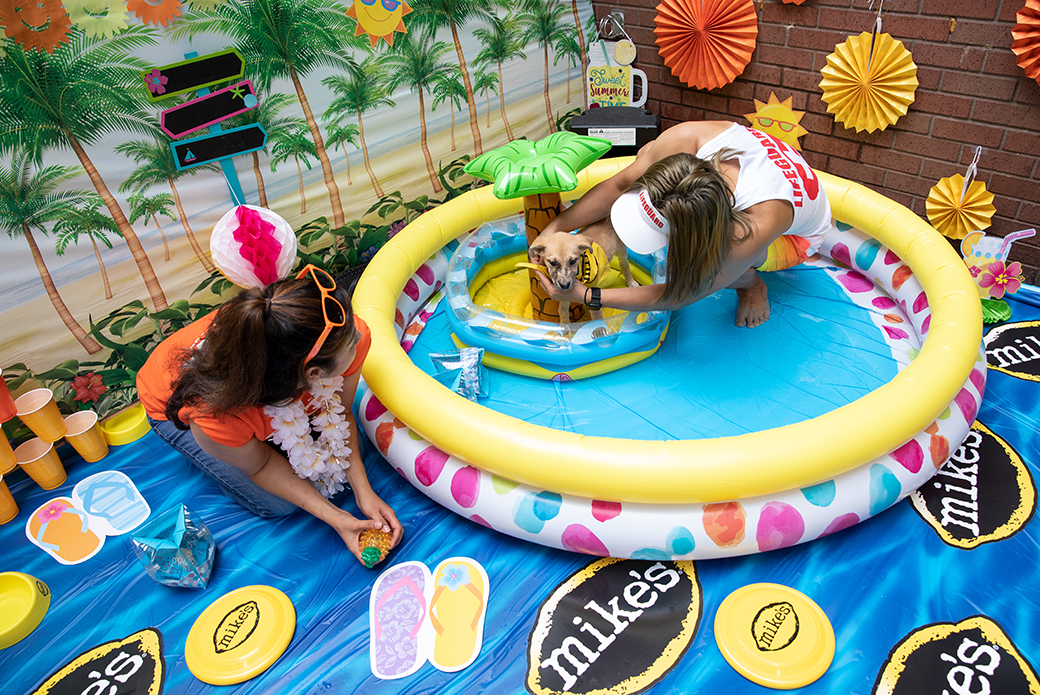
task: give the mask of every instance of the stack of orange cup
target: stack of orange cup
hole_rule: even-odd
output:
[[[61,439],[66,433],[66,425],[54,398],[53,392],[47,388],[38,388],[25,393],[15,399],[17,414],[21,421],[43,441],[51,443]]]
[[[65,417],[67,430],[65,438],[82,457],[87,462],[96,462],[108,454],[108,444],[99,426],[97,413],[90,410],[84,410]]]
[[[13,398],[10,393],[5,380],[2,377],[2,370],[0,370],[0,423],[6,422],[16,415],[17,409]]]
[[[0,524],[4,524],[14,519],[18,513],[18,507],[2,475],[0,475]]]
[[[49,442],[37,437],[24,442],[15,449],[15,455],[19,466],[38,484],[45,490],[49,490],[59,487],[67,478],[67,474],[55,449],[53,442]]]

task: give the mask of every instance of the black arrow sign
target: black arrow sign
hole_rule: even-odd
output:
[[[172,138],[177,138],[253,108],[258,102],[250,80],[244,81],[164,111],[160,115],[160,128]]]
[[[142,79],[148,88],[150,101],[154,102],[184,93],[239,78],[244,72],[244,59],[234,48],[222,51],[141,72]]]
[[[217,161],[263,148],[266,143],[267,133],[259,123],[233,129],[216,134],[171,143],[177,169],[181,170]]]

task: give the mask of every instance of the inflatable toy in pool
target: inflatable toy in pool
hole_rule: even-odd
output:
[[[480,225],[519,212],[518,202],[496,200],[483,188],[423,215],[382,250],[357,288],[356,309],[373,330],[373,351],[363,370],[370,392],[362,399],[359,420],[389,462],[422,491],[455,512],[510,535],[559,548],[611,557],[697,559],[738,555],[791,546],[846,528],[886,509],[929,479],[963,440],[975,417],[985,385],[985,364],[981,350],[981,308],[969,274],[947,242],[911,212],[857,184],[820,173],[836,218],[858,230],[829,234],[822,252],[847,271],[838,279],[853,293],[883,287],[882,300],[898,322],[884,331],[890,340],[908,341],[916,357],[887,384],[824,415],[785,426],[737,436],[695,440],[645,441],[586,436],[522,422],[455,395],[414,366],[400,347],[400,335],[431,293],[442,286],[447,261],[440,250],[457,236]],[[600,161],[583,172],[579,195],[632,160]]]

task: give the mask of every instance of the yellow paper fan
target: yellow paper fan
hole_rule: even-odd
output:
[[[827,60],[827,64],[821,71],[824,77],[820,84],[823,91],[822,98],[835,118],[847,128],[854,127],[857,132],[883,130],[906,114],[908,107],[913,101],[918,82],[916,76],[917,68],[909,52],[901,42],[884,33],[877,35],[871,60],[871,33],[864,32],[839,44]]]
[[[961,194],[964,182],[964,175],[958,174],[951,177],[944,178],[931,188],[926,200],[926,211],[929,222],[940,232],[951,239],[963,239],[969,232],[983,230],[990,226],[990,221],[996,210],[993,204],[994,194],[987,191],[984,182],[973,181],[961,200]]]

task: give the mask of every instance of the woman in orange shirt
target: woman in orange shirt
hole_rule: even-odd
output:
[[[366,324],[352,314],[348,293],[323,271],[309,264],[295,279],[280,280],[265,287],[245,289],[213,313],[176,332],[156,348],[136,377],[139,395],[156,433],[214,480],[229,497],[255,514],[266,517],[285,516],[301,508],[330,525],[359,560],[358,535],[367,528],[392,532],[392,545],[398,544],[404,531],[393,510],[371,489],[357,445],[358,428],[351,410],[363,362],[372,341]],[[359,519],[329,501],[348,485],[365,519]]]

